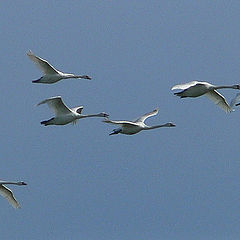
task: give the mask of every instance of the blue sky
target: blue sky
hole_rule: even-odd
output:
[[[194,239],[198,240],[226,239],[231,240],[238,239],[240,234],[239,217],[240,200],[239,179],[240,164],[239,157],[239,109],[229,115],[205,97],[194,99],[178,99],[170,90],[173,85],[194,80],[203,80],[218,85],[239,83],[240,1],[212,1],[34,1],[6,1],[1,4],[1,56],[0,60],[1,70],[1,180],[25,180],[29,186],[12,188],[23,208],[19,210],[14,209],[1,197],[1,238],[5,240],[24,239],[72,239],[103,240],[107,239],[122,240]],[[100,118],[80,120],[77,125],[43,127],[39,122],[54,116],[46,105],[36,106],[41,100],[60,94],[68,106],[84,105],[84,114],[104,111],[110,114],[110,118],[116,120],[133,119],[159,106],[159,115],[146,121],[149,125],[173,121],[177,128],[156,129],[131,136],[120,135],[108,136],[114,126],[103,124]],[[52,85],[31,84],[31,81],[40,77],[42,73],[25,55],[29,49],[38,55],[50,61],[57,69],[78,74],[87,74],[93,77],[93,81],[75,80],[65,80]],[[227,89],[222,92],[228,100],[235,96],[236,91]]]

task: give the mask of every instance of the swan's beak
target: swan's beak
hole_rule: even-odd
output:
[[[23,182],[22,181],[22,185],[27,185],[27,183]]]
[[[175,127],[176,125],[177,124],[170,123],[170,127]]]
[[[86,75],[85,74],[82,78],[90,80],[92,79],[90,76]]]

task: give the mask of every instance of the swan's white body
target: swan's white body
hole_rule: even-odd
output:
[[[140,117],[137,120],[133,121],[114,121],[107,119],[106,119],[102,122],[109,123],[117,125],[120,125],[121,127],[117,129],[114,129],[112,133],[108,134],[111,135],[120,133],[123,134],[132,135],[137,133],[143,130],[148,130],[163,127],[175,127],[176,125],[170,122],[162,125],[150,126],[147,125],[143,122],[148,118],[157,115],[158,111],[158,109],[155,109],[155,110]]]
[[[57,97],[52,97],[47,99],[43,101],[38,104],[39,105],[46,103],[54,110],[56,116],[46,121],[43,121],[40,123],[46,125],[44,126],[51,125],[64,125],[72,122],[75,123],[78,119],[90,117],[108,117],[109,115],[103,112],[98,114],[84,115],[82,114],[83,106],[72,108],[67,107],[60,96],[55,96]]]
[[[181,97],[181,98],[190,97],[198,97],[204,95],[211,99],[214,103],[221,107],[225,112],[229,112],[233,111],[232,107],[228,104],[224,96],[220,94],[217,90],[218,89],[228,88],[235,89],[240,89],[240,85],[224,86],[216,86],[211,84],[207,82],[192,81],[192,82],[177,85],[173,86],[171,90],[175,90],[179,89],[184,91],[174,93],[174,94]]]
[[[10,204],[15,208],[20,208],[20,204],[19,203],[16,199],[13,193],[10,189],[5,186],[5,185],[9,184],[18,185],[28,185],[24,182],[12,182],[4,181],[0,181],[0,194],[7,199]]]
[[[59,81],[63,79],[74,78],[81,78],[90,80],[92,78],[87,75],[76,75],[69,73],[64,73],[54,68],[48,61],[41,58],[35,55],[34,55],[32,51],[29,51],[27,54],[32,61],[42,70],[45,75],[40,78],[40,79],[32,81],[34,83],[40,83],[51,84]]]

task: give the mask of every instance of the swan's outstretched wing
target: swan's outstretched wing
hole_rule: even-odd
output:
[[[230,105],[231,107],[238,106],[240,101],[240,93],[237,93],[236,95],[231,101]]]
[[[137,126],[139,125],[133,122],[127,121],[115,121],[107,119],[106,119],[104,120],[103,121],[103,122],[112,124],[117,125],[121,125],[121,126],[125,125],[132,126]]]
[[[159,109],[156,109],[151,112],[147,113],[135,120],[134,119],[134,123],[144,122],[147,118],[157,115],[159,111]]]
[[[197,84],[202,82],[195,81],[191,81],[193,82],[183,83],[185,84],[179,84],[172,87],[171,90],[176,90],[177,89],[184,90],[196,85]]]
[[[47,103],[49,107],[53,109],[56,115],[57,116],[64,115],[72,113],[72,110],[66,106],[61,97],[62,96],[55,96],[57,97],[52,97],[42,101],[43,102],[41,102],[36,105],[39,105]]]
[[[32,61],[46,74],[57,74],[59,73],[58,70],[57,70],[47,61],[33,54],[34,53],[30,50],[27,54]]]
[[[83,109],[83,106],[79,106],[77,107],[71,109],[71,110],[79,114],[81,114]]]
[[[229,105],[226,100],[225,97],[215,90],[214,90],[207,92],[205,95],[210,99],[216,104],[222,108],[225,112],[232,112],[233,110]]]
[[[7,199],[10,204],[15,208],[20,208],[20,205],[14,196],[13,192],[10,189],[3,185],[0,185],[0,194]]]

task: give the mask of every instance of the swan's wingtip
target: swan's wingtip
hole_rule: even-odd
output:
[[[29,49],[27,53],[28,57],[29,56],[33,55],[33,53],[31,49]]]

